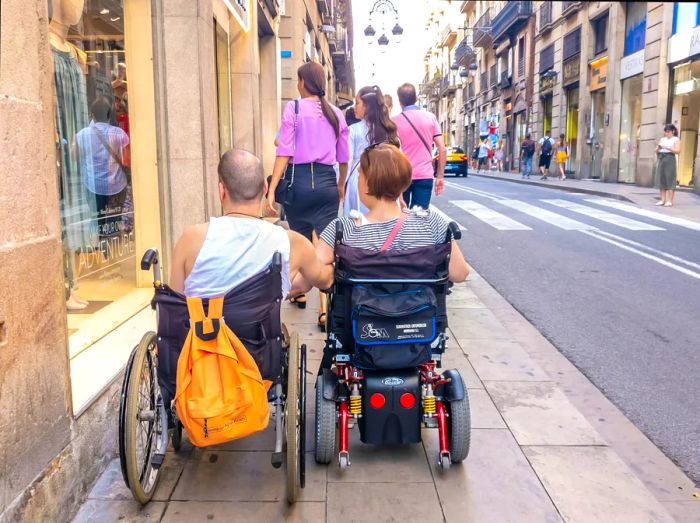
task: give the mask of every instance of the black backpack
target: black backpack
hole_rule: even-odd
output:
[[[535,142],[531,140],[523,145],[523,149],[526,157],[530,157],[534,155],[535,149]]]
[[[541,150],[541,154],[546,155],[550,155],[552,152],[552,146],[551,139],[547,137],[546,136],[543,142]]]

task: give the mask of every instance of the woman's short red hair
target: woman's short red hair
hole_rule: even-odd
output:
[[[369,195],[379,199],[396,200],[410,186],[412,179],[412,167],[406,156],[396,147],[386,143],[368,147],[362,154],[360,160],[360,168],[366,180]]]

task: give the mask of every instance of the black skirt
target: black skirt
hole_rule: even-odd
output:
[[[319,236],[330,222],[338,216],[339,198],[336,174],[333,166],[319,163],[308,163],[294,165],[294,178],[291,190],[291,204],[284,204],[284,209],[290,229],[299,233],[311,240],[313,230]],[[290,163],[285,173],[285,179],[292,181],[292,166]]]

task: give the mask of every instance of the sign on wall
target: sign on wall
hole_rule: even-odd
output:
[[[622,58],[621,62],[620,75],[621,80],[644,72],[645,49],[641,49],[641,50]]]
[[[579,81],[580,69],[580,55],[577,56],[568,60],[563,63],[563,85],[566,86]]]
[[[249,4],[250,0],[223,0],[223,1],[229,10],[239,22],[244,31],[248,31],[250,27],[250,13],[251,9]]]
[[[608,57],[606,56],[591,62],[590,66],[590,78],[589,85],[590,91],[593,91],[605,88],[607,79],[607,67]]]

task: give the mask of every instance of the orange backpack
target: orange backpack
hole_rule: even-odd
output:
[[[241,438],[265,429],[269,419],[269,409],[267,395],[271,382],[263,380],[254,360],[240,340],[225,324],[223,318],[223,297],[209,299],[208,315],[204,315],[202,298],[187,298],[191,327],[178,360],[175,400],[177,415],[187,432],[191,442],[198,447],[213,445]]]

